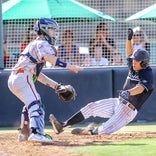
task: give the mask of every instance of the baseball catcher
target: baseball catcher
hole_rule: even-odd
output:
[[[83,69],[83,68],[79,66],[73,65],[67,62],[65,62],[56,56],[56,50],[54,46],[56,42],[56,31],[59,27],[57,22],[55,20],[48,18],[41,18],[36,21],[34,26],[34,30],[35,30],[37,34],[37,38],[28,44],[24,50],[20,55],[17,63],[13,68],[8,80],[8,86],[11,92],[23,102],[25,106],[25,108],[22,114],[24,119],[23,123],[30,127],[31,129],[31,133],[28,137],[28,141],[32,142],[47,143],[53,143],[53,140],[45,135],[44,128],[44,121],[45,113],[44,106],[41,99],[40,95],[36,89],[35,82],[38,81],[45,85],[55,89],[59,85],[56,83],[42,72],[41,72],[46,62],[48,62],[53,65],[65,68],[75,73],[77,73]],[[28,121],[24,121],[26,116],[28,116]],[[25,126],[21,125],[21,132],[23,132],[22,129]],[[66,101],[70,100],[69,96]],[[26,136],[22,138],[27,139]],[[73,99],[75,98],[70,98]]]

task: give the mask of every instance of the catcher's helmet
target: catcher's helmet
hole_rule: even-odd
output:
[[[48,42],[50,43],[48,44],[54,45],[56,41],[56,36],[52,36],[52,38],[49,34],[48,28],[58,29],[56,28],[58,28],[58,24],[55,20],[47,18],[40,18],[36,23],[34,27],[35,31],[40,35],[41,34],[43,34]]]
[[[150,56],[148,51],[140,49],[139,49],[135,51],[134,51],[133,55],[130,57],[134,59],[134,60],[141,61],[141,66],[142,68],[146,68],[149,64]]]

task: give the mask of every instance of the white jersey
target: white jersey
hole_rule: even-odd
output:
[[[17,63],[13,68],[12,70],[17,70],[21,68],[25,70],[29,71],[33,74],[37,73],[36,72],[36,64],[31,61],[28,57],[29,56],[22,56],[25,54],[29,52],[29,53],[37,62],[38,63],[43,63],[46,61],[43,59],[45,54],[50,54],[55,55],[55,51],[54,50],[51,46],[44,38],[39,37],[30,43],[29,44],[24,50],[21,54],[21,55]]]

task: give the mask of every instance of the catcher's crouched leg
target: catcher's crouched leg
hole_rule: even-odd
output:
[[[28,111],[26,107],[27,106],[24,106],[22,111],[21,118],[21,124],[19,129],[17,130],[19,130],[18,137],[19,142],[20,141],[24,141],[28,140],[28,138],[31,132],[31,129],[29,127],[29,122]]]
[[[56,134],[58,134],[62,132],[63,132],[63,127],[62,123],[61,123],[55,118],[53,114],[50,114],[49,119],[52,125],[53,129]]]

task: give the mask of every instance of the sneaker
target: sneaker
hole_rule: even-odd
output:
[[[28,141],[32,142],[45,143],[52,144],[53,142],[53,140],[49,137],[44,136],[46,135],[42,135],[37,133],[35,134],[33,133],[29,136]]]
[[[22,142],[20,141],[26,141],[27,139],[26,135],[25,135],[21,133],[19,133],[18,136],[18,141]]]
[[[49,118],[51,123],[53,127],[54,132],[57,134],[59,134],[59,133],[63,132],[63,125],[58,121],[57,120],[54,116],[53,114],[50,114]]]

